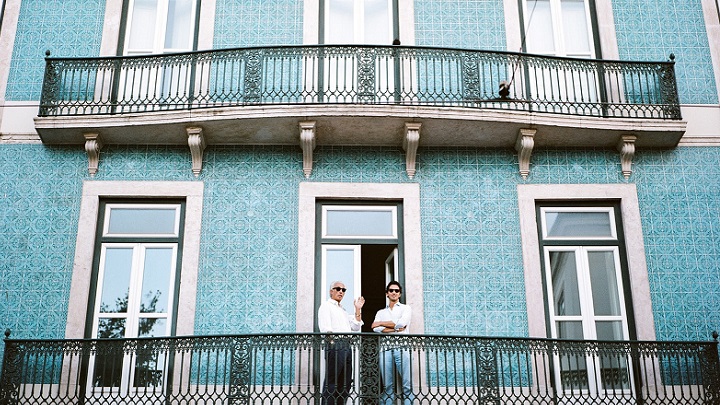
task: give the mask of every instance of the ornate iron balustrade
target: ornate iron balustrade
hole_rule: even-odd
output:
[[[409,361],[405,364],[411,375],[411,394],[416,404],[561,404],[717,404],[720,400],[720,375],[717,342],[566,341],[545,339],[407,335],[383,336],[376,334],[326,335],[316,334],[272,334],[268,335],[250,335],[88,340],[15,340],[6,338],[0,390],[0,404],[126,404],[131,403],[202,404],[319,404],[321,400],[327,351],[342,342],[347,343],[353,359],[353,382],[348,392],[350,403],[377,403],[384,397],[378,358],[389,350],[406,351]]]
[[[256,47],[144,56],[89,58],[51,58],[48,51],[39,116],[56,116],[131,113],[217,107],[278,104],[366,104],[443,106],[566,114],[582,116],[664,119],[681,119],[673,56],[669,62],[633,62],[562,58],[517,53],[421,47],[317,45],[312,46]]]

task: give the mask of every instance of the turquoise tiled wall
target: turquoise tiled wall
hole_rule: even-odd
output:
[[[217,49],[250,46],[283,45],[298,45],[303,43],[303,0],[217,0],[213,48]]]
[[[620,58],[626,60],[660,61],[668,59],[671,52],[676,55],[676,71],[681,103],[690,104],[718,104],[718,95],[713,70],[707,33],[700,0],[664,0],[656,1],[634,0],[612,0]]]
[[[527,328],[516,187],[521,181],[512,151],[465,148],[420,148],[416,180],[421,186],[425,315],[426,333],[526,336]],[[294,331],[297,252],[297,189],[302,177],[300,147],[209,147],[201,179],[205,184],[196,325],[199,334],[275,331]],[[0,329],[11,328],[15,337],[60,338],[64,333],[82,181],[88,180],[86,156],[80,147],[51,148],[41,145],[2,145],[0,155]],[[638,151],[632,180],[638,189],[658,339],[707,339],[720,322],[716,304],[720,299],[720,250],[717,246],[720,233],[720,168],[706,163],[720,161],[720,148],[679,148],[669,151]],[[409,182],[404,172],[404,153],[397,148],[319,147],[315,152],[316,162],[311,181],[356,182]],[[193,180],[187,147],[123,147],[105,146],[96,180]],[[621,183],[619,157],[615,151],[540,151],[535,151],[529,183]]]
[[[12,101],[39,100],[45,65],[44,59],[46,50],[50,50],[53,57],[78,57],[95,56],[99,54],[106,0],[23,0],[20,4],[20,10],[5,99]]]
[[[415,12],[415,27],[416,45],[423,46],[452,47],[492,50],[506,50],[506,37],[504,23],[503,0],[415,0],[414,4]]]

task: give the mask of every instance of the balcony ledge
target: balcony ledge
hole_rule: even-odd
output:
[[[187,127],[201,127],[206,145],[298,145],[300,137],[299,122],[316,121],[316,145],[351,146],[402,146],[406,123],[421,123],[419,145],[425,147],[465,146],[469,147],[512,148],[516,143],[520,129],[535,129],[535,148],[614,148],[625,134],[636,136],[635,146],[639,148],[674,148],[685,133],[687,122],[678,120],[619,118],[605,118],[530,112],[456,107],[338,104],[314,105],[274,105],[221,107],[189,110],[130,113],[115,115],[53,116],[35,118],[35,127],[43,143],[50,145],[85,144],[87,132],[99,134],[104,144],[143,145],[188,145]]]

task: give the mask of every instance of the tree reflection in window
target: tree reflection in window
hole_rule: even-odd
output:
[[[162,353],[155,349],[153,341],[143,341],[138,343],[136,351],[125,351],[125,342],[117,339],[125,338],[128,315],[128,293],[123,297],[116,299],[115,304],[112,308],[106,304],[101,305],[100,313],[115,313],[126,314],[126,317],[108,318],[99,318],[97,335],[98,339],[114,339],[110,341],[97,341],[97,353],[94,360],[93,387],[120,387],[123,380],[130,376],[123,376],[123,370],[130,370],[130,365],[134,362],[133,387],[160,387],[163,379],[162,367],[164,363],[164,358]],[[157,326],[164,335],[165,323],[165,318],[149,317],[138,318],[138,337],[151,337],[157,335]],[[149,292],[145,295],[150,299],[144,300],[140,303],[140,313],[147,314],[154,314],[162,292],[157,290]]]

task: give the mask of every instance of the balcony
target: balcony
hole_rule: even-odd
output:
[[[482,337],[356,334],[347,335],[289,334],[178,337],[164,338],[81,340],[9,340],[7,331],[0,389],[0,403],[4,405],[27,404],[126,404],[130,403],[201,404],[319,404],[323,385],[326,349],[346,341],[353,356],[353,383],[348,392],[350,403],[377,403],[383,393],[377,358],[386,350],[401,348],[409,353],[413,397],[418,404],[716,404],[720,395],[720,373],[717,342],[586,341],[516,338],[486,338]]]
[[[320,145],[402,145],[407,123],[418,125],[420,146],[515,147],[520,129],[534,129],[536,147],[616,147],[622,135],[633,135],[637,147],[675,147],[685,131],[685,122],[681,120],[673,57],[668,62],[636,62],[561,58],[517,53],[421,47],[319,45],[225,49],[177,54],[124,57],[84,58],[47,58],[39,113],[34,126],[45,144],[84,144],[84,133],[98,133],[106,144],[188,144],[187,127],[202,127],[205,144],[299,144],[300,122],[314,122],[315,142]]]

